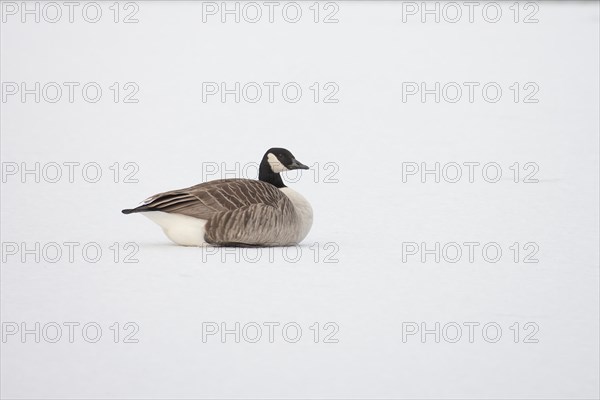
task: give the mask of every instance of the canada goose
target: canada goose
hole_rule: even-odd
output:
[[[226,246],[271,246],[296,244],[304,239],[312,226],[313,215],[311,206],[303,196],[284,185],[280,172],[297,169],[308,169],[309,167],[297,161],[290,151],[282,148],[271,148],[264,154],[259,169],[259,180],[243,179],[223,179],[202,183],[188,188],[161,193],[149,198],[136,208],[122,210],[123,214],[141,213],[160,225],[168,238],[178,245],[191,246],[201,246],[206,244]]]

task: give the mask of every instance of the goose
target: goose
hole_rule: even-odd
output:
[[[260,163],[258,180],[236,178],[215,180],[182,189],[157,194],[148,198],[135,208],[122,210],[123,214],[140,213],[159,225],[170,240],[176,244],[184,246],[283,246],[298,244],[306,237],[312,225],[313,213],[310,203],[301,195],[285,185],[280,175],[283,171],[310,168],[297,160],[290,151],[283,148],[270,148],[264,155]]]

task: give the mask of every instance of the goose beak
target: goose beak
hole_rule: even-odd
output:
[[[291,164],[288,166],[286,167],[290,170],[301,169],[309,169],[309,167],[301,163],[295,159],[293,159]]]

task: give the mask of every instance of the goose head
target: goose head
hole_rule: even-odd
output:
[[[282,148],[271,148],[264,155],[259,168],[259,180],[270,183],[280,188],[285,186],[279,174],[284,171],[299,169],[309,169],[309,167],[299,162],[289,150]]]

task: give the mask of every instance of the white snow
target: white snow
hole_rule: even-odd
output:
[[[338,2],[337,24],[312,23],[311,3],[304,3],[301,22],[219,23],[218,15],[202,23],[202,2],[138,2],[137,24],[113,23],[110,3],[103,4],[103,19],[95,24],[83,21],[26,23],[11,15],[1,26],[1,81],[6,82],[80,82],[74,102],[19,101],[18,94],[1,103],[1,156],[5,173],[15,163],[32,168],[36,161],[54,178],[53,161],[61,165],[62,177],[58,183],[10,174],[2,184],[1,209],[3,256],[1,272],[1,317],[4,331],[24,321],[28,328],[55,322],[62,326],[63,337],[56,343],[11,335],[1,345],[1,397],[8,398],[599,398],[599,112],[599,8],[597,3],[537,2],[539,24],[514,23],[510,3],[502,3],[503,19],[495,24],[478,19],[473,23],[420,23],[417,15],[402,23],[402,2]],[[229,168],[259,161],[269,147],[285,147],[311,169],[289,186],[311,201],[315,222],[296,259],[296,248],[222,250],[179,247],[171,244],[158,227],[141,216],[120,214],[151,194],[201,183],[207,165]],[[402,82],[480,82],[474,102],[420,102],[417,95],[402,103]],[[279,83],[274,102],[221,102],[218,94],[202,101],[202,82]],[[464,175],[459,183],[421,183],[418,174],[402,182],[402,164],[481,162],[473,184]],[[420,261],[418,254],[403,261],[402,242],[460,243],[464,253],[459,263]],[[458,343],[402,336],[403,322],[462,325],[464,335]],[[208,322],[264,327],[259,343],[201,336]],[[514,183],[510,166],[519,161],[521,182],[532,169],[523,167],[529,161],[539,166],[538,183]],[[304,93],[297,104],[283,101],[279,89],[287,82],[298,82]],[[83,341],[79,328],[87,322],[98,322],[104,334],[96,344]],[[98,82],[104,93],[98,103],[82,101],[80,87],[91,81]],[[486,82],[497,82],[504,91],[499,103],[484,102],[480,89]],[[497,264],[484,261],[479,250],[487,242],[497,242],[504,252]],[[481,178],[481,165],[491,162],[501,164],[503,176],[496,184]],[[132,91],[127,82],[138,83],[137,104],[114,103],[112,83],[119,82],[119,100]],[[80,174],[84,163],[99,163],[103,175],[98,183],[87,183]],[[299,343],[286,343],[279,329],[291,321],[303,328]],[[98,263],[85,262],[80,249],[88,242],[98,242],[103,254]],[[513,82],[519,82],[520,100],[533,90],[524,84],[536,82],[538,103],[513,102]],[[497,344],[484,341],[480,327],[494,321],[503,331]],[[518,241],[520,261],[538,245],[538,263],[514,263],[511,246]],[[37,243],[48,252],[40,261],[14,250]],[[123,343],[127,321],[137,323],[139,343]],[[328,82],[336,82],[338,103],[322,103]],[[468,263],[463,242],[479,242],[474,263]],[[79,322],[74,343],[69,343],[64,322]],[[473,344],[467,340],[467,322],[479,322]],[[273,344],[267,340],[267,322],[278,322]],[[70,183],[65,162],[80,162]],[[313,82],[320,82],[320,103],[313,103]],[[122,183],[135,168],[138,164],[137,183]],[[66,242],[79,242],[71,263]],[[119,343],[113,343],[112,324],[119,322]],[[335,327],[337,323],[336,343],[322,343]],[[537,325],[536,343],[522,343]],[[314,322],[319,322],[319,343],[313,343]],[[519,344],[513,341],[514,323],[519,323]],[[56,263],[49,262],[59,247],[63,254]],[[123,263],[128,254],[139,263]],[[320,18],[332,11],[321,8]],[[132,10],[121,9],[120,19]]]

